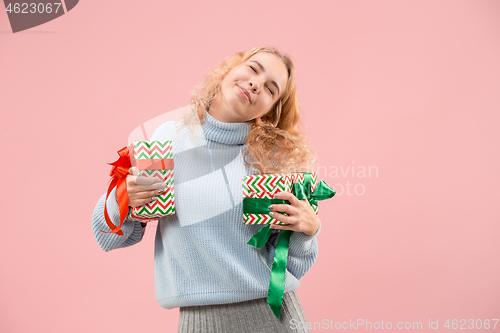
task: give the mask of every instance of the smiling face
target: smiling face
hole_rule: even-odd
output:
[[[220,92],[212,102],[209,112],[213,117],[220,121],[229,123],[240,122],[244,122],[261,117],[266,114],[285,91],[288,77],[288,73],[287,68],[281,59],[272,53],[266,52],[260,52],[255,54],[246,61],[232,69],[222,81]]]

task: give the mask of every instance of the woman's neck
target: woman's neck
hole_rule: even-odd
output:
[[[231,110],[231,106],[229,105],[221,94],[220,94],[214,98],[209,106],[208,113],[218,120],[225,123],[248,123]]]

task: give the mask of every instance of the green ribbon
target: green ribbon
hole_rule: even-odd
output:
[[[286,268],[289,248],[289,243],[290,237],[293,232],[292,230],[281,230],[275,249],[269,285],[267,301],[276,317],[279,319],[281,310],[284,292]],[[312,177],[310,173],[304,173],[304,184],[294,183],[292,187],[294,195],[299,199],[307,199],[312,207],[317,206],[319,200],[323,200],[328,199],[334,196],[336,192],[327,185],[324,181],[320,181],[314,192],[311,189],[312,181]],[[289,204],[287,200],[260,198],[243,198],[243,212],[249,214],[267,214],[271,211],[267,207],[273,204]],[[269,225],[265,225],[246,243],[260,249],[264,246],[271,236],[272,230]]]
[[[328,199],[333,197],[336,193],[332,188],[323,181],[320,181],[314,191],[311,190],[312,181],[312,177],[311,173],[304,173],[304,183],[293,183],[292,186],[294,195],[300,200],[303,199],[307,199],[311,206],[318,206],[318,201]]]
[[[244,213],[255,214],[267,214],[271,211],[267,207],[273,204],[288,204],[288,201],[279,199],[257,198],[252,198],[244,197],[243,200],[243,209]]]

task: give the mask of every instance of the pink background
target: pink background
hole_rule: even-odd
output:
[[[135,126],[189,103],[190,90],[200,81],[202,74],[236,51],[269,44],[291,55],[296,65],[300,100],[311,143],[319,153],[323,180],[336,187],[338,196],[319,205],[322,228],[319,257],[313,269],[303,278],[298,293],[309,321],[349,322],[361,319],[373,322],[422,322],[426,332],[429,321],[439,320],[440,331],[447,319],[491,319],[500,317],[499,169],[500,73],[500,1],[399,1],[178,1],[83,1],[58,20],[12,35],[5,11],[0,12],[0,94],[3,185],[0,193],[2,234],[0,245],[0,331],[5,333],[44,332],[176,332],[179,309],[164,310],[155,301],[153,275],[154,226],[148,226],[144,241],[130,248],[104,253],[98,246],[91,231],[91,217],[95,204],[107,186],[109,166]],[[365,177],[357,171],[374,167]]]

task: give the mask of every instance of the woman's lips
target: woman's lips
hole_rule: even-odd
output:
[[[238,85],[238,89],[239,87],[240,92],[249,103],[251,103],[250,97],[248,91],[247,91],[243,88]]]

